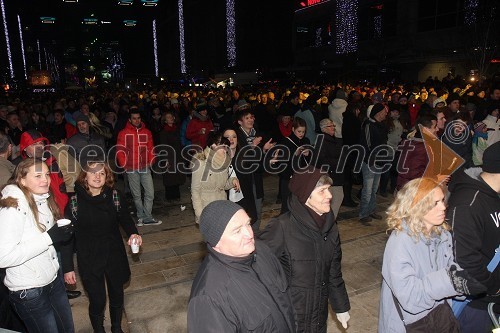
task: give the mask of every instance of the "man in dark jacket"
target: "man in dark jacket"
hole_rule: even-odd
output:
[[[69,149],[69,153],[79,162],[82,168],[86,166],[88,161],[106,161],[105,138],[101,135],[92,131],[90,127],[90,119],[85,115],[80,113],[75,116],[76,125],[78,129],[78,133],[70,137],[67,142],[68,145],[74,149]]]
[[[219,200],[211,203],[204,209],[200,217],[200,230],[207,243],[208,252],[193,282],[188,308],[188,331],[208,333],[251,332],[280,332],[287,333],[296,331],[296,325],[286,277],[278,261],[265,244],[254,239],[249,217],[239,205],[227,200]]]
[[[330,206],[332,196],[329,191],[332,181],[328,175],[313,167],[303,172],[294,174],[290,181],[289,186],[291,194],[289,198],[289,207],[290,211],[270,221],[266,227],[259,235],[278,257],[289,279],[293,305],[297,316],[298,332],[325,333],[327,329],[328,301],[345,329],[350,316],[349,317],[350,304],[341,271],[341,259],[342,255],[338,228]]]
[[[383,218],[375,212],[376,206],[376,194],[380,182],[381,174],[385,171],[383,165],[376,163],[375,159],[379,154],[383,154],[383,149],[387,149],[387,128],[384,122],[388,113],[388,108],[381,103],[377,103],[373,107],[368,119],[363,123],[361,132],[360,143],[365,148],[365,153],[362,165],[363,185],[360,204],[359,217],[361,223],[366,224],[370,222],[372,218],[379,219]]]
[[[500,230],[499,226],[500,214],[500,141],[485,150],[483,157],[483,167],[466,169],[454,175],[449,187],[451,194],[448,202],[447,219],[453,228],[454,248],[456,262],[473,277],[488,288],[487,293],[472,300],[464,309],[458,318],[461,326],[461,333],[482,333],[491,331],[492,326],[487,309],[488,303],[494,302],[497,313],[500,302],[500,268],[499,264],[492,272],[488,271],[487,267],[499,246],[500,238]]]

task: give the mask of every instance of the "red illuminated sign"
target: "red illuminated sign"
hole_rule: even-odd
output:
[[[304,0],[298,2],[298,9],[296,10],[299,10],[307,8],[320,4],[325,3],[331,1],[329,0]]]

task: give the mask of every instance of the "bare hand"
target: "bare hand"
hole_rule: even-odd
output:
[[[127,244],[130,246],[135,239],[135,243],[140,246],[142,245],[142,240],[141,236],[136,234],[132,234],[129,239]]]
[[[450,180],[450,175],[446,175],[438,174],[437,177],[438,183],[443,183],[447,185]]]
[[[241,191],[240,190],[240,184],[238,179],[236,178],[232,180],[234,181],[232,182],[234,190],[237,192]]]
[[[64,280],[66,284],[71,285],[72,285],[76,284],[76,275],[74,271],[72,271],[64,274]]]
[[[252,143],[253,143],[254,146],[258,146],[262,140],[262,138],[260,135],[259,137],[255,137]]]
[[[276,143],[271,143],[272,139],[272,138],[264,144],[263,150],[266,151],[272,148],[275,144]]]
[[[273,164],[277,162],[278,162],[279,155],[281,151],[280,149],[277,149],[274,153],[271,160],[270,161],[271,164]]]

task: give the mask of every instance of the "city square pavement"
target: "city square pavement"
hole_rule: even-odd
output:
[[[162,225],[138,228],[144,240],[139,254],[132,254],[128,246],[129,261],[132,274],[131,279],[125,290],[125,314],[122,326],[125,332],[136,333],[144,333],[187,332],[186,317],[187,305],[192,281],[206,252],[206,247],[194,219],[189,190],[189,180],[181,189],[181,201],[175,204],[165,202],[162,181],[159,177],[155,179],[156,198],[152,214],[163,221]],[[328,332],[376,332],[377,328],[382,257],[387,238],[385,221],[372,220],[371,226],[365,226],[358,222],[357,209],[341,207],[338,219],[343,254],[342,269],[351,304],[349,327],[346,331],[335,319],[335,314],[331,310],[328,325]],[[267,175],[264,179],[265,187],[262,228],[273,217],[279,214],[280,205],[275,204],[279,178]],[[84,294],[80,297],[70,301],[75,322],[76,333],[92,332],[88,317],[88,299]],[[378,196],[378,212],[384,212],[393,197],[385,198]],[[106,312],[105,329],[110,330],[109,316]],[[79,281],[76,288],[84,291]],[[181,205],[186,206],[185,210],[181,210]]]

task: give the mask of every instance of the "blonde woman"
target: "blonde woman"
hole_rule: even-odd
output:
[[[19,163],[7,186],[1,191],[0,210],[0,268],[6,268],[5,286],[10,290],[9,296],[10,302],[30,333],[61,332],[74,332],[74,328],[71,310],[62,277],[59,273],[59,264],[57,255],[54,245],[68,241],[72,238],[73,228],[71,224],[64,227],[57,227],[56,220],[61,216],[58,207],[50,193],[50,172],[45,162],[38,159],[28,158]]]
[[[394,202],[388,209],[387,223],[391,232],[384,254],[382,272],[383,277],[380,300],[380,307],[378,332],[403,332],[418,329],[429,332],[459,332],[459,327],[450,307],[451,297],[464,294],[474,294],[484,292],[485,288],[464,271],[457,269],[458,265],[454,261],[450,228],[445,221],[445,191],[436,180],[428,178],[418,178],[409,182],[398,192]]]

